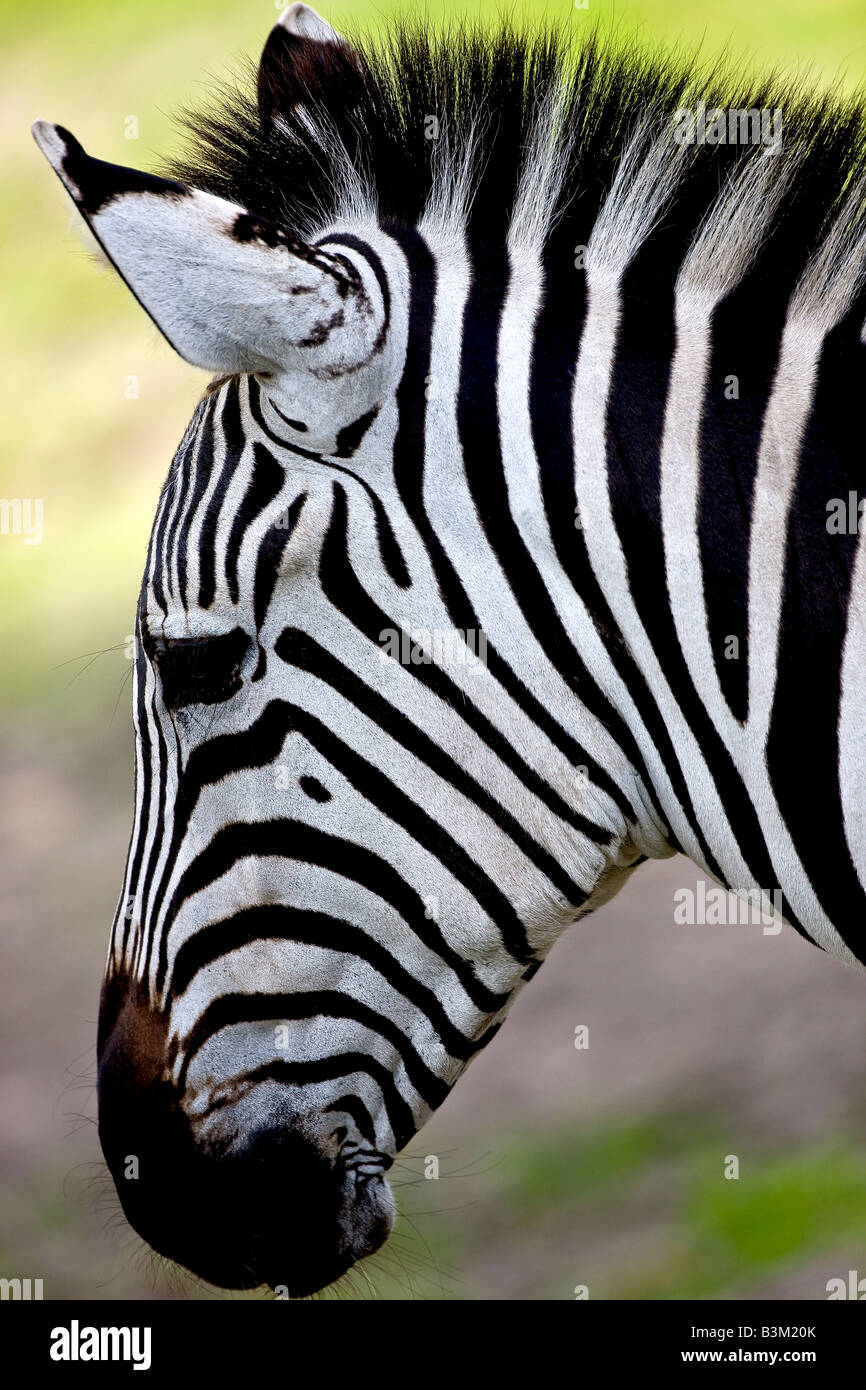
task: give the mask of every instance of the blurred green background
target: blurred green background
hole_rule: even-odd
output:
[[[42,1277],[47,1298],[215,1297],[155,1262],[125,1227],[103,1182],[94,1127],[93,1040],[101,969],[132,809],[128,640],[147,538],[161,482],[204,378],[173,355],[124,289],[87,259],[67,199],[30,139],[29,125],[37,116],[66,123],[92,153],[116,162],[151,167],[175,146],[171,112],[194,102],[245,53],[256,55],[277,12],[267,1],[79,0],[73,5],[11,6],[2,7],[3,175],[0,194],[4,321],[0,386],[4,399],[0,495],[44,500],[44,540],[37,547],[0,535],[0,696],[4,713],[0,842],[4,920],[0,952],[0,1276]],[[347,1297],[571,1298],[580,1284],[595,1298],[823,1298],[827,1279],[866,1272],[866,980],[792,937],[756,938],[754,928],[685,928],[672,925],[673,891],[696,877],[684,860],[646,868],[603,915],[576,929],[518,1003],[508,1026],[413,1145],[395,1174],[403,1217],[387,1250],[340,1286]],[[705,58],[727,51],[852,90],[866,73],[866,20],[861,0],[733,0],[711,8],[685,0],[589,0],[585,10],[564,1],[507,8],[581,28],[600,22],[613,38],[701,45]],[[377,26],[400,5],[363,0],[320,7],[332,22]],[[500,5],[437,2],[421,7],[433,23],[456,16],[496,17]],[[574,1050],[574,1029],[590,1026],[590,1049]],[[739,1181],[722,1176],[731,1154],[740,1159]],[[430,1154],[439,1157],[439,1179],[428,1178]]]

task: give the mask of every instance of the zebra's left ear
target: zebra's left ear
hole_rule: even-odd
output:
[[[170,344],[191,364],[222,373],[300,370],[335,377],[364,363],[381,350],[385,312],[379,288],[366,280],[350,259],[294,240],[284,228],[223,199],[180,183],[90,158],[75,138],[63,128],[40,120],[33,127],[34,137],[110,260]]]
[[[311,7],[301,2],[291,5],[280,17],[270,33],[260,59],[257,82],[259,111],[264,122],[277,119],[300,104],[312,103],[348,105],[352,100],[352,90],[363,79],[360,61],[353,48]]]
[[[334,28],[310,6],[304,3],[293,3],[281,14],[269,38],[274,39],[278,32],[294,40],[298,39],[328,43],[343,43],[342,38]]]

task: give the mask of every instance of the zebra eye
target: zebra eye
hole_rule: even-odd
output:
[[[241,665],[251,642],[248,636],[240,627],[227,634],[204,638],[168,638],[160,636],[152,639],[150,654],[159,673],[165,703],[169,709],[176,710],[191,704],[215,704],[231,698],[241,687]]]

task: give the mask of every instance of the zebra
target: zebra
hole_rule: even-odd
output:
[[[386,1241],[396,1216],[386,1172],[503,1020],[565,929],[608,901],[642,862],[684,853],[723,888],[772,895],[786,924],[849,964],[862,959],[866,840],[866,559],[861,408],[866,307],[866,147],[863,103],[705,74],[695,63],[606,47],[596,36],[388,25],[380,37],[344,38],[305,4],[291,4],[268,36],[252,88],[228,88],[217,106],[187,116],[187,150],[158,176],[96,161],[65,128],[37,121],[33,134],[113,267],[179,355],[213,374],[177,451],[158,504],[138,607],[134,660],[135,810],[124,880],[109,944],[98,1028],[100,1141],[128,1221],[153,1248],[219,1288],[268,1287],[294,1299],[323,1289]],[[724,138],[726,132],[771,111],[773,141]]]

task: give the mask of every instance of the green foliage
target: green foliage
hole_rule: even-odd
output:
[[[861,1137],[853,1135],[794,1150],[758,1146],[745,1135],[739,1179],[725,1178],[724,1160],[738,1126],[732,1116],[676,1113],[634,1122],[616,1120],[593,1130],[548,1128],[468,1146],[464,1136],[460,1152],[484,1152],[486,1162],[451,1180],[446,1162],[438,1182],[418,1180],[399,1203],[408,1214],[398,1225],[399,1243],[367,1264],[378,1297],[501,1298],[573,1299],[576,1285],[587,1284],[591,1299],[712,1299],[759,1296],[801,1265],[816,1270],[800,1297],[824,1298],[827,1279],[862,1266],[866,1231],[866,1164]],[[358,1296],[359,1274],[339,1286],[340,1295]],[[507,1290],[501,1282],[502,1268],[511,1274]]]

